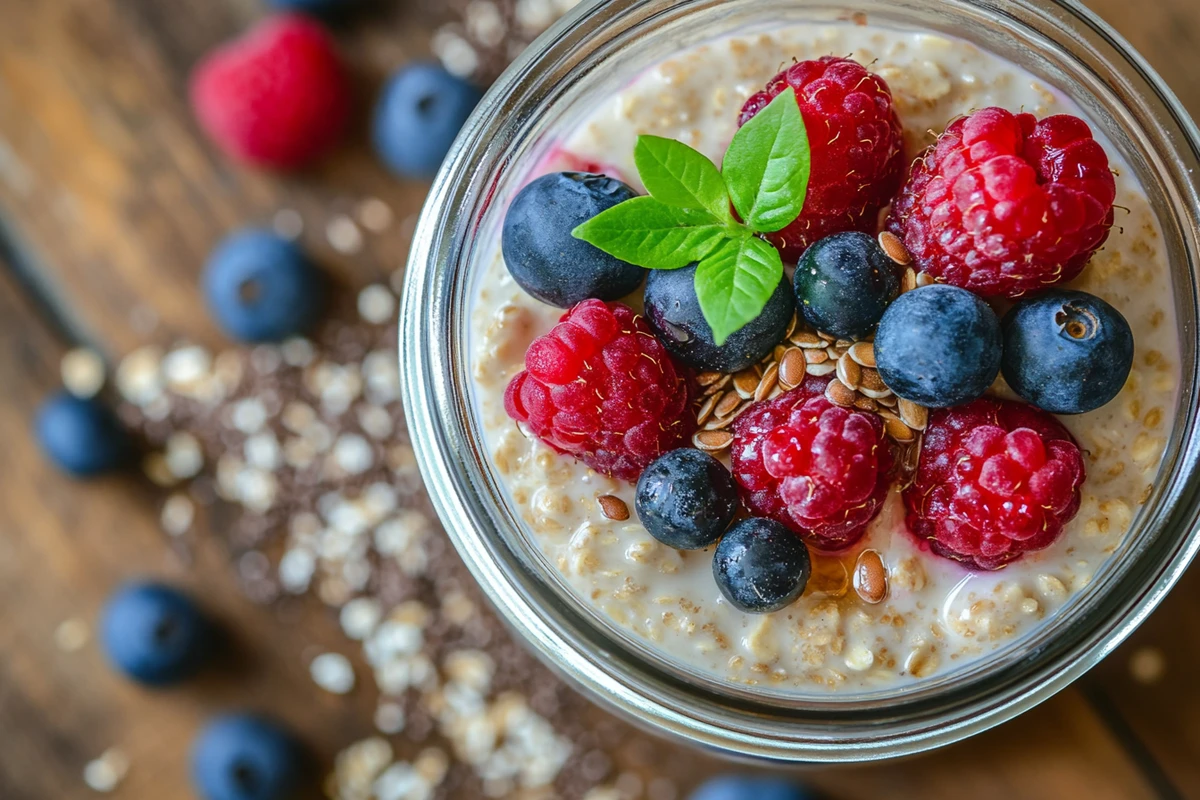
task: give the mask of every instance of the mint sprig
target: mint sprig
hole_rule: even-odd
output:
[[[809,142],[793,89],[788,88],[738,130],[725,155],[721,171],[702,154],[682,142],[649,135],[639,136],[633,159],[649,195],[618,204],[577,227],[572,234],[621,260],[649,269],[677,269],[699,261],[694,283],[701,310],[718,346],[759,315],[783,276],[783,265],[779,252],[759,235],[779,231],[798,217],[803,208],[811,165]]]

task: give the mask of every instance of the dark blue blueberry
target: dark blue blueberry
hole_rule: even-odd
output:
[[[402,68],[390,78],[383,88],[374,113],[372,136],[376,151],[386,166],[400,177],[425,179],[433,177],[448,153],[455,138],[482,97],[480,90],[466,81],[453,75],[440,66],[429,63],[415,63]]]
[[[739,501],[737,486],[729,470],[717,459],[696,449],[680,448],[662,455],[644,470],[638,481],[635,500],[636,513],[646,530],[659,541],[673,548],[686,550],[701,549],[713,544],[728,527],[737,510]]]
[[[326,17],[343,13],[356,6],[364,5],[364,0],[269,0],[272,7],[285,11],[294,11]]]
[[[813,800],[814,795],[795,782],[781,778],[761,776],[723,775],[711,779],[702,785],[689,796],[689,800]]]
[[[192,779],[198,794],[205,800],[285,800],[299,786],[303,759],[298,745],[288,733],[272,722],[246,713],[215,718],[201,731],[193,746],[191,757]]]
[[[1098,297],[1079,291],[1051,290],[1017,303],[1002,319],[1003,347],[1002,371],[1009,386],[1025,400],[1049,412],[1061,414],[1083,413],[1103,406],[1118,394],[1128,377],[1134,357],[1134,339],[1127,321],[1114,307]]]
[[[702,314],[694,285],[696,265],[682,269],[670,270],[652,270],[647,278],[644,296],[645,317],[665,347],[672,355],[693,368],[707,371],[736,372],[762,360],[785,336],[795,310],[794,298],[784,277],[758,317],[728,337],[724,345],[716,347],[711,329]]]
[[[1002,345],[999,321],[989,305],[969,291],[949,285],[931,285],[902,294],[889,306],[880,323],[873,343],[878,371],[885,384],[899,397],[930,408],[948,407],[968,402],[979,397],[992,385],[1000,370]]]
[[[579,225],[606,210],[637,195],[634,190],[619,180],[589,173],[559,172],[541,176],[521,189],[507,211],[502,231],[502,251],[507,268],[519,285],[532,296],[557,307],[569,308],[586,299],[617,300],[635,290],[645,277],[645,270],[616,258],[573,236],[572,231]]]
[[[793,275],[797,308],[807,322],[816,329],[841,338],[857,338],[867,335],[880,320],[885,310],[899,293],[899,274],[897,266],[883,251],[875,239],[861,232],[847,232],[829,236],[816,242],[804,252]]]
[[[249,342],[276,341],[302,332],[315,321],[321,309],[324,286],[319,272],[298,245],[265,230],[249,229],[228,236],[210,255],[202,276],[202,287],[210,312],[223,330],[233,338]]]
[[[720,590],[733,606],[744,612],[761,613],[776,611],[792,603],[803,593],[811,573],[811,563],[807,548],[799,536],[779,522],[763,518],[747,518],[735,524],[720,541],[715,551],[713,562],[714,577]]]
[[[44,401],[38,412],[35,424],[37,438],[43,451],[58,467],[71,474],[81,477],[91,476],[117,468],[126,462],[133,449],[129,437],[112,412],[96,399],[81,399],[61,391]]]
[[[109,599],[103,611],[100,625],[101,643],[111,663],[130,678],[149,685],[165,685],[176,682],[194,672],[210,653],[212,633],[208,622],[188,597],[169,587],[152,583],[134,583],[123,587]]]

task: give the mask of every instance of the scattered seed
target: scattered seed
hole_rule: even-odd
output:
[[[848,353],[853,360],[859,365],[864,367],[875,368],[876,364],[874,352],[874,347],[873,342],[863,341],[856,343],[848,349]]]
[[[917,287],[923,287],[931,285],[936,282],[934,278],[926,272],[922,271],[917,273],[916,278],[916,283]]]
[[[346,657],[339,653],[328,652],[317,656],[310,665],[310,674],[315,683],[320,687],[333,694],[346,694],[353,689],[355,682],[355,677],[352,665]]]
[[[825,342],[817,335],[807,331],[799,331],[789,337],[792,343],[802,348],[825,348]]]
[[[889,394],[885,396],[877,398],[873,398],[879,405],[893,409],[897,407],[898,399],[893,395]]]
[[[898,409],[901,420],[912,429],[920,431],[924,430],[928,421],[928,409],[910,401],[900,398],[898,401]]]
[[[915,432],[899,419],[885,418],[884,424],[885,430],[888,436],[899,442],[904,443],[910,442],[915,440]]]
[[[834,372],[836,368],[836,364],[830,361],[824,363],[816,364],[807,364],[806,371],[809,375],[818,376],[825,376]]]
[[[711,416],[719,398],[715,393],[704,399],[697,413],[697,425],[703,425]]]
[[[772,352],[771,358],[777,363],[782,360],[783,355],[785,354],[788,348],[782,344],[777,344]]]
[[[905,271],[901,279],[900,293],[902,294],[914,290],[917,286],[917,279],[915,270],[909,266]]]
[[[805,359],[808,364],[821,364],[831,359],[827,351],[823,349],[807,349],[802,352]]]
[[[825,392],[826,398],[831,402],[839,406],[846,407],[852,406],[855,402],[856,394],[854,390],[847,386],[839,378],[833,378],[826,387]]]
[[[733,377],[732,382],[737,395],[743,399],[748,399],[752,398],[759,384],[759,375],[752,369],[747,369],[736,373]]]
[[[613,495],[602,495],[597,498],[598,503],[604,516],[608,519],[618,521],[624,521],[630,519],[630,512],[626,503],[621,499]]]
[[[818,330],[817,335],[827,343],[831,343],[836,341],[836,337],[830,334]]]
[[[103,386],[107,375],[103,359],[96,351],[86,348],[76,348],[66,353],[61,360],[60,369],[64,387],[74,396],[85,399],[95,396]]]
[[[756,401],[761,401],[767,398],[776,387],[779,368],[777,363],[772,363],[766,369],[754,393],[753,398]]]
[[[872,549],[867,549],[860,554],[856,563],[853,578],[853,585],[855,590],[864,601],[872,605],[880,603],[886,598],[888,591],[887,571],[879,553]]]
[[[720,380],[704,389],[702,396],[707,396],[716,394],[728,386],[732,380],[732,376],[726,373]]]
[[[888,257],[896,263],[902,265],[907,265],[911,263],[912,259],[911,255],[899,237],[892,233],[887,231],[882,231],[878,237],[878,242],[881,248]]]
[[[724,378],[728,377],[726,374],[715,371],[707,371],[699,374],[696,378],[698,384],[703,387],[707,387],[716,383]]]
[[[693,437],[693,443],[696,448],[708,452],[718,452],[727,449],[733,441],[733,434],[727,431],[719,430],[708,430],[696,433]]]
[[[852,359],[848,352],[838,360],[836,368],[838,379],[844,384],[852,390],[857,390],[862,378],[862,369],[859,364]]]
[[[732,414],[735,409],[740,405],[742,399],[736,391],[725,393],[715,407],[715,413],[717,417],[724,418]]]
[[[784,339],[790,339],[797,329],[799,321],[797,314],[793,314],[788,327]]]
[[[778,378],[780,385],[787,389],[795,388],[802,382],[805,376],[805,364],[804,351],[797,347],[788,348],[779,361]]]
[[[875,412],[878,408],[878,401],[868,397],[860,395],[857,395],[854,401],[854,407],[859,410],[869,412]]]
[[[862,368],[859,389],[864,395],[877,399],[891,394],[891,390],[884,384],[877,370],[869,368]]]

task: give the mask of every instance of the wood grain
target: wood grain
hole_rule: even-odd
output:
[[[185,747],[199,724],[214,709],[247,705],[280,715],[311,743],[317,764],[370,730],[371,691],[338,700],[315,691],[303,665],[321,648],[352,653],[327,611],[306,603],[294,614],[253,607],[240,598],[219,546],[201,543],[191,566],[176,560],[157,529],[157,496],[132,476],[79,485],[51,472],[29,437],[29,419],[40,397],[57,384],[57,360],[68,343],[0,263],[0,485],[0,731],[0,796],[8,800],[93,797],[79,778],[84,764],[114,744],[129,753],[134,765],[118,796],[138,800],[188,798]],[[246,222],[265,224],[281,206],[298,209],[306,219],[326,219],[367,195],[384,198],[401,218],[418,210],[425,186],[386,179],[371,158],[360,131],[351,147],[307,174],[286,178],[249,172],[227,162],[199,137],[185,105],[187,72],[200,55],[262,14],[252,0],[101,0],[0,0],[0,211],[27,269],[69,335],[88,340],[115,357],[145,342],[130,313],[148,307],[163,321],[155,339],[220,343],[196,293],[196,274],[215,239]],[[805,773],[832,796],[848,798],[1150,798],[1163,796],[1162,775],[1185,796],[1200,797],[1200,695],[1190,683],[1190,667],[1200,655],[1200,643],[1184,634],[1196,625],[1200,580],[1192,577],[1142,631],[1079,690],[1069,690],[1010,724],[942,752],[897,763]],[[234,656],[189,691],[152,693],[129,686],[107,670],[93,644],[68,655],[54,647],[53,628],[68,617],[91,617],[110,588],[135,573],[157,575],[191,588],[235,636]],[[1092,5],[1150,57],[1194,111],[1200,109],[1195,50],[1200,44],[1200,14],[1189,0],[1130,5],[1126,0],[1093,0]],[[424,52],[428,24],[406,3],[384,4],[372,20],[342,35],[368,93],[387,70]],[[319,229],[305,236],[327,268],[355,285],[389,275],[404,260],[403,232],[373,240],[354,258],[332,253]],[[1151,644],[1167,654],[1167,677],[1154,685],[1133,684],[1126,668],[1133,649]],[[678,750],[673,757],[697,777],[721,766],[711,760]]]

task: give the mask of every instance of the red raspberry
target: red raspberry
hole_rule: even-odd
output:
[[[1106,239],[1113,220],[1115,184],[1106,153],[1083,121],[1070,115],[1054,115],[1039,121],[1029,113],[1014,115],[1000,108],[986,108],[953,122],[916,164],[911,176],[892,207],[887,227],[904,241],[920,268],[939,280],[986,296],[1018,297],[1024,293],[1075,278]]]
[[[807,246],[830,234],[854,230],[875,234],[880,210],[889,203],[901,184],[904,172],[902,129],[887,82],[850,59],[828,56],[819,59],[795,63],[771,79],[764,90],[748,98],[739,115],[739,125],[743,125],[790,85],[794,89],[807,131],[811,155],[811,171],[803,211],[795,221],[769,238],[780,249],[786,261],[796,262]]]
[[[915,482],[904,492],[909,530],[919,539],[927,540],[934,552],[976,569],[995,570],[1028,553],[1051,545],[1078,510],[1085,471],[1081,452],[1071,435],[1052,415],[1026,404],[985,397],[963,406],[932,411],[924,437]]]
[[[349,122],[351,90],[347,76],[330,36],[316,21],[296,13],[270,17],[239,39],[224,45],[207,56],[196,68],[191,79],[191,100],[199,123],[222,150],[238,160],[265,167],[286,169],[300,166],[331,149],[341,138]]]
[[[887,495],[892,457],[880,416],[834,406],[823,394],[829,379],[809,377],[801,386],[771,401],[759,403],[741,415],[734,425],[734,440],[731,451],[733,471],[742,489],[743,501],[754,514],[773,518],[801,534],[810,546],[823,551],[838,551],[856,543],[880,509]]]
[[[505,392],[505,408],[510,417],[526,424],[537,437],[559,452],[576,457],[600,473],[634,482],[647,465],[660,455],[683,444],[694,428],[694,419],[690,413],[688,380],[640,317],[624,304],[590,299],[580,303],[567,312],[549,333],[535,340],[526,353],[524,370],[512,379]]]

